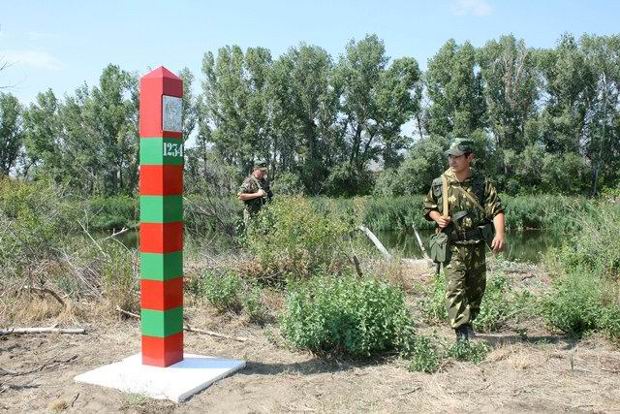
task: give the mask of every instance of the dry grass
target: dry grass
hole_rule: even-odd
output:
[[[620,372],[620,350],[600,335],[589,336],[577,343],[548,331],[537,320],[525,321],[521,327],[528,331],[527,338],[510,326],[501,332],[478,337],[492,348],[485,361],[477,365],[450,360],[435,374],[409,373],[407,361],[396,359],[366,362],[318,358],[311,354],[290,349],[280,335],[277,326],[271,322],[261,326],[251,323],[244,315],[220,314],[203,301],[187,297],[185,313],[188,323],[195,327],[251,339],[244,343],[215,338],[194,333],[186,333],[185,350],[194,353],[246,359],[249,363],[245,370],[220,382],[181,405],[152,400],[73,382],[73,376],[97,366],[119,360],[139,351],[139,321],[122,317],[104,300],[71,301],[70,311],[62,307],[54,298],[23,292],[21,296],[1,297],[0,323],[71,326],[80,325],[88,328],[86,335],[12,336],[0,337],[0,368],[17,372],[31,371],[49,361],[65,361],[75,354],[77,358],[22,376],[0,377],[0,408],[10,412],[159,412],[182,413],[204,412],[206,406],[213,412],[267,413],[278,412],[390,412],[448,413],[459,412],[493,413],[502,412],[614,412],[620,405],[617,379]],[[413,270],[406,262],[374,263],[367,261],[362,266],[375,266],[377,274],[411,292],[409,299],[414,306],[413,295],[421,294],[416,284],[430,283],[428,272]],[[194,256],[187,263],[187,278],[200,277],[205,268],[231,268],[244,261],[238,258]],[[545,276],[540,270],[519,268],[506,274],[522,288],[545,289]],[[282,291],[275,289],[263,289],[262,301],[272,315],[278,314],[283,305]],[[417,332],[426,335],[436,334],[443,341],[453,341],[453,333],[446,325],[428,326],[420,325]]]

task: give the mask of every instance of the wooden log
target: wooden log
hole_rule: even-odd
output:
[[[51,333],[74,334],[83,334],[86,332],[84,328],[65,328],[39,327],[23,328],[19,328],[11,327],[13,328],[0,329],[0,335],[17,334],[34,334]]]
[[[185,331],[199,333],[211,336],[243,342],[249,341],[248,339],[243,337],[239,337],[231,336],[212,331],[204,330],[191,327],[185,323],[184,328]],[[116,310],[124,315],[140,319],[140,315],[127,311],[117,306]]]
[[[424,258],[430,260],[430,258],[423,244],[420,236],[415,226],[415,225],[412,224],[412,227],[414,231],[417,241],[422,252]]]
[[[371,230],[366,227],[362,225],[361,224],[358,228],[358,229],[364,232],[386,259],[391,260],[393,257],[387,250],[378,238],[373,234]]]

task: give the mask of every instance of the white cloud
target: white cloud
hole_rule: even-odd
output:
[[[484,0],[455,0],[452,6],[452,11],[454,15],[459,15],[489,16],[492,12],[492,7]]]
[[[61,70],[63,67],[62,62],[48,52],[29,50],[8,50],[4,51],[0,50],[0,58],[10,65],[19,66],[21,65],[41,69],[56,71]]]

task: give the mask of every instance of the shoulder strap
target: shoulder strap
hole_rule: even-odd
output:
[[[256,177],[253,176],[255,175],[250,175],[251,179],[255,182],[258,188],[258,189],[262,189],[262,187],[259,181]]]
[[[456,189],[466,196],[474,205],[475,206],[483,212],[483,214],[487,214],[485,210],[476,198],[469,193],[467,191],[460,187],[455,187],[455,189]]]
[[[442,181],[442,190],[443,208],[442,212],[444,217],[448,217],[449,215],[448,193],[448,187],[447,180],[444,173],[441,175]]]

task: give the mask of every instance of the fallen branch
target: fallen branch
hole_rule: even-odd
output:
[[[140,319],[140,315],[127,311],[123,309],[118,306],[116,306],[116,310],[120,313],[130,317],[132,317]]]
[[[393,258],[392,256],[387,250],[377,237],[373,234],[371,230],[366,227],[362,225],[361,224],[358,228],[358,229],[365,233],[367,236],[373,243],[386,259],[390,260]]]
[[[14,328],[0,329],[0,335],[17,334],[28,334],[51,333],[74,334],[83,334],[86,332],[84,328],[47,328],[38,327],[34,328]]]
[[[184,331],[199,333],[221,338],[233,340],[241,342],[245,342],[248,341],[248,338],[231,336],[219,333],[212,331],[193,328],[186,324],[185,326],[184,324]]]
[[[38,367],[27,371],[22,371],[18,372],[0,368],[0,376],[17,376],[26,375],[42,371],[46,368],[59,364],[68,363],[76,359],[77,359],[78,355],[73,355],[68,358],[63,360],[57,359],[53,359]]]
[[[243,342],[248,341],[248,338],[231,336],[212,331],[194,328],[186,324],[183,327],[185,331],[198,333],[205,334],[211,336]],[[140,319],[140,315],[127,311],[117,306],[116,310],[122,314],[135,318]]]
[[[414,231],[417,241],[422,252],[424,258],[430,260],[430,257],[429,257],[425,248],[423,244],[420,236],[415,226],[415,225],[412,224],[412,227]]]
[[[66,304],[58,294],[52,290],[47,288],[43,288],[32,286],[24,286],[23,288],[24,290],[40,292],[49,294],[65,308],[67,308]]]

